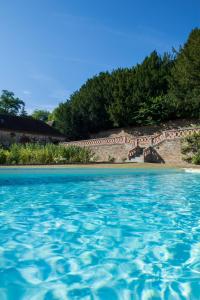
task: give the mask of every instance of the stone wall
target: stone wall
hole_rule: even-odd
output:
[[[113,160],[117,162],[122,162],[126,160],[136,161],[136,157],[138,157],[136,149],[141,148],[143,155],[143,160],[147,162],[172,163],[178,164],[183,162],[181,152],[181,139],[187,136],[189,136],[195,133],[200,133],[200,127],[194,127],[192,128],[186,128],[169,130],[165,130],[160,133],[156,135],[134,136],[123,136],[103,138],[93,139],[62,143],[63,146],[75,145],[83,147],[89,147],[95,154],[98,162],[104,162]]]
[[[144,160],[145,162],[158,163],[164,163],[181,164],[183,163],[181,151],[181,144],[180,139],[176,139],[174,140],[169,140],[163,141],[160,145],[156,146],[153,148],[156,152],[156,156],[152,154],[149,157]],[[96,157],[98,162],[106,162],[114,160],[114,162],[123,162],[128,160],[128,154],[129,152],[132,148],[132,146],[127,144],[123,144],[119,145],[109,145],[91,146],[87,146],[95,153],[95,157]]]
[[[35,142],[45,143],[49,142],[54,143],[58,143],[63,141],[65,140],[64,136],[63,138],[58,136],[49,136],[37,134],[32,134],[24,132],[8,131],[4,130],[0,130],[0,144],[4,146],[8,146],[14,143],[18,143]]]
[[[130,145],[124,144],[118,145],[107,145],[93,146],[89,146],[89,147],[95,154],[95,156],[98,162],[106,162],[111,161],[118,162],[122,162],[128,159],[127,154],[132,148],[132,146]]]
[[[144,160],[145,162],[158,163],[164,163],[181,164],[185,161],[182,160],[181,147],[181,141],[180,139],[177,139],[173,140],[167,140],[163,141],[160,145],[153,147],[154,151],[156,151],[156,155],[151,154],[149,157]],[[132,148],[132,146],[127,144],[122,144],[124,145],[107,145],[93,146],[89,146],[90,149],[94,152],[98,162],[104,162],[111,161],[113,158],[115,162],[123,162],[128,160],[128,154],[129,152]]]
[[[181,151],[181,140],[179,139],[176,139],[172,140],[167,140],[163,141],[160,145],[154,147],[154,148],[162,159],[163,159],[163,162],[168,163],[173,163],[178,164],[183,163]]]
[[[164,140],[163,142],[156,146],[152,147],[150,147],[144,150],[144,162],[157,163],[159,163],[180,164],[185,163],[182,158],[181,149],[181,139],[176,139],[172,140]]]

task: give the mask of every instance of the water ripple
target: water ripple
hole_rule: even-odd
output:
[[[158,172],[138,171],[121,175],[103,174],[82,175],[56,174],[46,176],[37,174],[19,175],[0,175],[0,300],[69,300],[73,299],[96,300],[149,300],[200,299],[200,190],[199,185],[200,175],[180,172]]]

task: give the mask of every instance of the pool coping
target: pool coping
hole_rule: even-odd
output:
[[[191,165],[187,164],[168,164],[148,163],[97,163],[90,163],[88,164],[60,164],[36,165],[0,165],[0,169],[8,169],[17,168],[21,169],[28,168],[57,168],[65,169],[76,168],[103,168],[122,169],[120,168],[133,169],[138,169],[136,168],[145,169],[178,169],[200,169],[200,166]]]

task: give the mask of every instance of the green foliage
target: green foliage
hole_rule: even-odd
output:
[[[66,135],[71,139],[79,139],[83,137],[88,137],[88,132],[94,132],[111,127],[111,123],[109,119],[107,106],[109,106],[109,102],[111,98],[110,77],[110,73],[100,73],[99,76],[95,76],[94,78],[90,79],[81,87],[79,91],[72,94],[69,100],[64,103],[62,103],[54,110],[53,114],[56,128]]]
[[[174,106],[172,101],[169,95],[165,94],[167,95],[162,95],[154,97],[149,98],[149,101],[145,103],[145,101],[143,104],[139,109],[136,116],[135,117],[137,124],[144,125],[151,125],[158,124],[160,123],[174,118]]]
[[[22,115],[22,116],[26,115],[25,107],[25,103],[20,99],[16,97],[15,97],[14,93],[6,90],[3,90],[1,95],[0,98],[0,113],[14,115]]]
[[[6,162],[6,151],[4,149],[0,148],[0,164],[5,164]]]
[[[44,121],[42,122],[47,122],[50,114],[50,112],[46,110],[40,110],[36,109],[32,114],[32,117],[37,120]]]
[[[64,103],[61,103],[55,110],[52,115],[55,121],[56,127],[71,139],[76,139],[87,138],[91,133],[116,127],[122,127],[138,125],[151,125],[172,119],[183,118],[200,118],[200,29],[194,29],[189,36],[188,40],[184,46],[177,52],[173,56],[166,53],[162,56],[158,55],[156,51],[147,56],[142,63],[130,68],[124,68],[102,73],[90,79]]]
[[[177,116],[184,117],[200,117],[200,29],[195,29],[191,32],[187,41],[177,54],[176,60],[173,68],[172,69],[171,88],[171,92],[176,101],[177,109]]]
[[[130,69],[120,69],[116,70],[111,73],[105,72],[88,80],[80,89],[72,95],[68,101],[60,104],[53,113],[56,127],[71,139],[87,138],[91,132],[96,132],[114,127],[128,126],[142,124],[153,124],[158,121],[167,119],[172,109],[169,109],[166,95],[168,90],[168,78],[173,62],[172,58],[166,54],[162,57],[158,55],[155,50],[150,56],[146,58],[142,64]]]
[[[200,164],[200,133],[196,133],[192,135],[187,137],[182,140],[181,151],[183,155],[183,159],[188,162],[191,163],[196,164]]]
[[[85,148],[74,146],[69,146],[65,147],[63,146],[59,146],[52,144],[40,145],[42,144],[14,144],[8,149],[4,149],[0,148],[0,164],[46,164],[69,163],[86,163],[94,161],[94,156],[91,150],[87,148]]]
[[[136,109],[137,105],[137,101],[134,97],[133,92],[134,94],[134,84],[135,68],[131,69],[119,69],[111,73],[110,78],[110,88],[111,94],[109,97],[109,104],[107,107],[108,113],[108,117],[113,127],[118,127],[131,125],[132,121],[132,117]],[[132,109],[134,105],[134,110]]]
[[[74,134],[75,135],[73,126],[72,125],[72,117],[70,101],[65,103],[61,103],[54,111],[53,110],[52,117],[55,123],[55,126],[59,131],[67,136],[69,137],[67,138],[73,139]]]

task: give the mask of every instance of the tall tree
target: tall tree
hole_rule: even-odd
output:
[[[132,99],[132,95],[134,90],[134,82],[135,70],[134,68],[130,69],[126,68],[124,69],[120,69],[116,70],[111,73],[111,86],[110,84],[111,94],[108,108],[109,118],[112,123],[112,127],[117,127],[126,126],[130,125],[130,117],[132,112],[132,108],[130,105]],[[136,107],[134,107],[134,110],[136,110]]]
[[[173,61],[170,55],[164,54],[162,58],[155,50],[141,63],[131,69],[122,69],[112,73],[112,77],[114,81],[113,96],[113,101],[109,107],[110,116],[116,126],[123,126],[152,124],[166,117],[166,111],[162,110],[163,111],[158,110],[156,116],[156,107],[166,108],[166,101],[170,98],[162,97],[168,93],[169,83],[169,76]]]
[[[13,115],[26,115],[25,109],[25,105],[24,101],[23,101],[17,97],[15,97],[14,93],[7,90],[3,90],[1,95],[0,98],[0,113],[8,114]]]
[[[70,139],[74,139],[76,138],[76,134],[74,131],[74,127],[72,123],[71,102],[70,104],[70,101],[66,101],[65,103],[60,103],[58,107],[53,111],[51,115],[51,119],[55,122],[54,126],[62,133],[67,137]]]
[[[173,97],[177,105],[178,117],[200,117],[200,29],[196,29],[191,32],[187,41],[177,54],[176,61],[174,66],[172,70],[171,91]]]
[[[132,117],[136,124],[146,125],[151,124],[158,123],[170,117],[169,112],[171,113],[172,108],[170,103],[171,99],[167,96],[169,88],[169,82],[171,69],[173,65],[173,59],[170,55],[166,53],[162,56],[158,55],[157,51],[153,51],[148,57],[146,57],[142,64],[141,64],[136,67],[135,84],[135,89],[133,95],[134,101],[138,104],[138,108]]]

